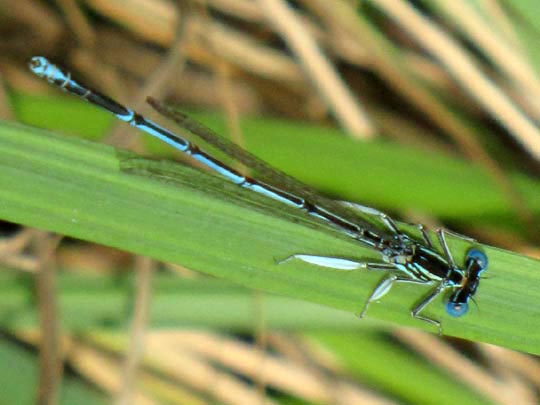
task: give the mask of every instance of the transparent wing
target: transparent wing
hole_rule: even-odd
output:
[[[291,176],[273,167],[239,146],[214,132],[214,131],[172,107],[160,102],[152,97],[148,97],[147,101],[154,109],[164,116],[176,122],[179,126],[218,149],[225,154],[253,170],[265,181],[273,185],[284,189],[310,201],[310,202],[336,214],[346,221],[351,222],[384,238],[392,239],[394,235],[381,228],[379,219],[369,214],[363,215],[351,209],[339,201],[331,200],[320,195],[310,187]]]

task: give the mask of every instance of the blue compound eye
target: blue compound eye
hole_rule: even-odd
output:
[[[464,302],[460,303],[450,301],[446,303],[446,312],[450,315],[454,317],[459,317],[467,313],[468,309],[468,303]]]
[[[487,255],[483,252],[477,249],[472,248],[474,249],[470,249],[467,253],[466,259],[466,263],[470,261],[468,260],[473,260],[477,262],[481,269],[481,270],[485,270],[487,268],[488,264],[488,260]]]

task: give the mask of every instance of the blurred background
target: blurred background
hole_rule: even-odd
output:
[[[536,73],[540,59],[540,6],[534,2],[483,0],[472,1],[340,0],[185,0],[0,0],[0,117],[149,154],[172,155],[166,148],[151,148],[130,129],[31,75],[26,67],[30,56],[42,55],[73,72],[81,81],[145,114],[151,114],[145,100],[148,94],[197,113],[197,118],[223,117],[224,132],[240,146],[246,143],[241,123],[245,116],[255,119],[261,130],[294,121],[291,137],[323,127],[336,142],[346,139],[378,145],[406,157],[420,151],[433,162],[466,162],[482,177],[476,192],[465,195],[451,193],[460,178],[441,178],[438,184],[424,184],[414,177],[397,192],[389,178],[405,169],[400,159],[384,173],[390,180],[369,178],[369,167],[358,166],[366,178],[355,192],[342,189],[330,173],[319,179],[302,172],[302,152],[292,156],[295,174],[330,196],[376,206],[406,221],[448,226],[485,243],[539,258],[538,215],[540,200],[537,188],[532,190],[540,171],[540,135],[536,124],[540,109],[540,82]],[[352,314],[255,292],[168,263],[158,263],[107,247],[1,222],[0,257],[5,320],[0,333],[0,403],[126,403],[235,404],[478,403],[539,403],[540,363],[535,357],[494,346],[448,338],[357,319]],[[156,328],[147,315],[160,282],[175,292],[163,311],[175,312],[182,304],[191,309]],[[85,306],[93,292],[103,297],[103,308]],[[10,318],[25,318],[25,327],[7,327]],[[295,324],[286,314],[292,307],[303,321]]]

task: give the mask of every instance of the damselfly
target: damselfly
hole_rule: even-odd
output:
[[[447,289],[452,291],[446,303],[446,311],[453,317],[464,315],[468,309],[468,302],[476,294],[481,273],[487,268],[487,256],[475,247],[468,249],[463,266],[457,266],[445,237],[450,232],[440,228],[436,232],[442,253],[438,252],[424,227],[417,224],[418,235],[414,236],[399,229],[395,221],[387,215],[375,209],[356,204],[331,200],[318,195],[304,184],[267,164],[233,143],[221,137],[202,125],[179,112],[149,97],[148,102],[161,114],[173,120],[190,133],[197,136],[261,175],[264,181],[247,176],[208,154],[186,139],[164,128],[102,94],[88,88],[71,78],[70,73],[62,70],[43,57],[33,57],[29,65],[32,72],[64,90],[80,97],[113,114],[119,119],[169,144],[195,159],[237,185],[299,209],[330,224],[358,242],[378,252],[382,259],[378,262],[360,262],[343,258],[301,254],[294,254],[280,263],[295,259],[319,266],[339,270],[354,270],[358,269],[383,270],[387,273],[370,294],[359,316],[364,316],[370,304],[387,294],[395,282],[431,285],[432,289],[411,311],[412,317],[434,324],[442,334],[440,321],[421,315],[422,310]],[[471,239],[454,233],[458,237],[472,243]]]

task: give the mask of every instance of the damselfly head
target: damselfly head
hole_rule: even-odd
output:
[[[469,300],[474,296],[479,285],[480,277],[481,273],[487,269],[488,261],[486,254],[479,250],[473,248],[468,251],[465,262],[467,267],[467,276],[465,284],[456,290],[451,294],[445,307],[448,314],[454,317],[459,317],[467,313],[469,305],[468,304]]]

